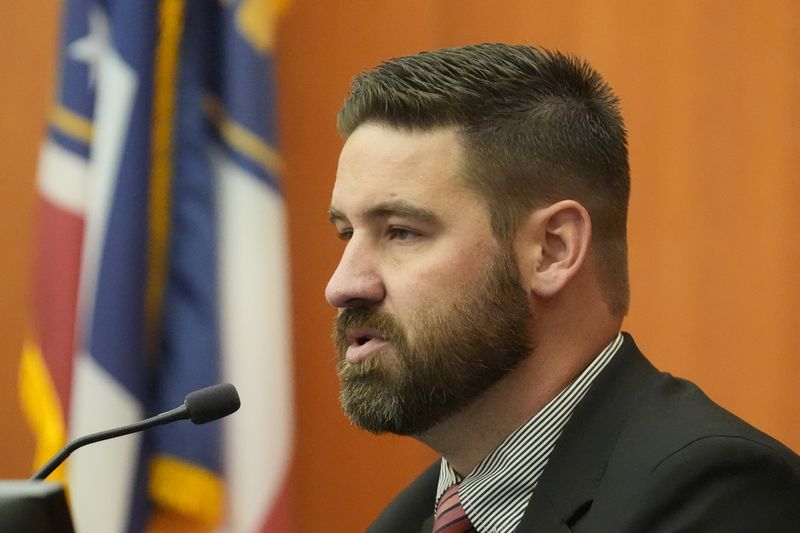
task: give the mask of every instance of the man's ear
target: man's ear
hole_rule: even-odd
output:
[[[536,210],[520,225],[515,240],[515,247],[520,263],[520,271],[526,286],[534,295],[545,298],[555,295],[579,272],[586,262],[592,235],[591,220],[587,210],[579,203],[573,200],[564,200]]]

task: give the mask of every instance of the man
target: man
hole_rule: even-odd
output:
[[[597,72],[580,60],[533,47],[487,44],[425,53],[391,60],[358,76],[339,116],[338,127],[344,139],[329,215],[346,247],[326,290],[327,300],[340,311],[334,331],[343,410],[355,424],[372,432],[414,436],[443,457],[402,492],[369,528],[377,532],[547,532],[800,531],[800,457],[717,406],[692,384],[658,372],[619,329],[628,307],[626,221],[629,186],[626,134],[615,95]]]

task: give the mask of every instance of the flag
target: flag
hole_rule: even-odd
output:
[[[144,531],[154,507],[173,510],[232,533],[288,530],[287,474],[292,442],[291,370],[289,365],[288,276],[276,128],[272,26],[284,3],[265,0],[184,1],[68,0],[65,5],[59,82],[39,168],[39,227],[32,321],[20,368],[21,400],[37,439],[36,463],[42,463],[71,437],[124,424],[180,405],[188,392],[224,380],[237,385],[243,408],[224,422],[198,426],[180,423],[104,443],[74,455],[66,469],[55,473],[67,482],[77,529],[89,532]]]

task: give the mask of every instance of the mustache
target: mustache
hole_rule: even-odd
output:
[[[365,328],[373,330],[384,339],[390,342],[403,342],[405,339],[405,334],[402,326],[396,318],[388,313],[366,308],[349,308],[344,310],[337,316],[334,326],[334,339],[338,345],[343,344],[346,346],[346,333],[349,328]]]

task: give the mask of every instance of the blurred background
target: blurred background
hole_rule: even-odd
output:
[[[633,185],[629,221],[632,306],[624,327],[657,366],[696,382],[717,402],[800,452],[800,359],[795,341],[800,327],[800,158],[800,4],[794,0],[573,0],[504,0],[491,2],[443,0],[373,1],[292,0],[273,23],[265,10],[264,28],[274,23],[274,106],[288,249],[289,354],[293,413],[288,427],[290,448],[281,499],[285,518],[273,531],[362,531],[392,496],[436,457],[425,447],[408,439],[372,436],[351,427],[340,412],[329,331],[334,312],[324,301],[323,289],[341,250],[326,215],[340,144],[334,119],[354,75],[384,59],[428,49],[489,41],[538,44],[583,56],[601,71],[620,96],[629,134]],[[0,410],[0,478],[22,478],[31,474],[35,440],[19,408],[18,368],[33,298],[37,212],[37,158],[48,129],[58,72],[62,2],[53,0],[0,3],[0,103]],[[271,353],[260,353],[269,371]],[[271,421],[264,415],[263,425],[269,435]],[[190,521],[187,530],[205,530]]]

